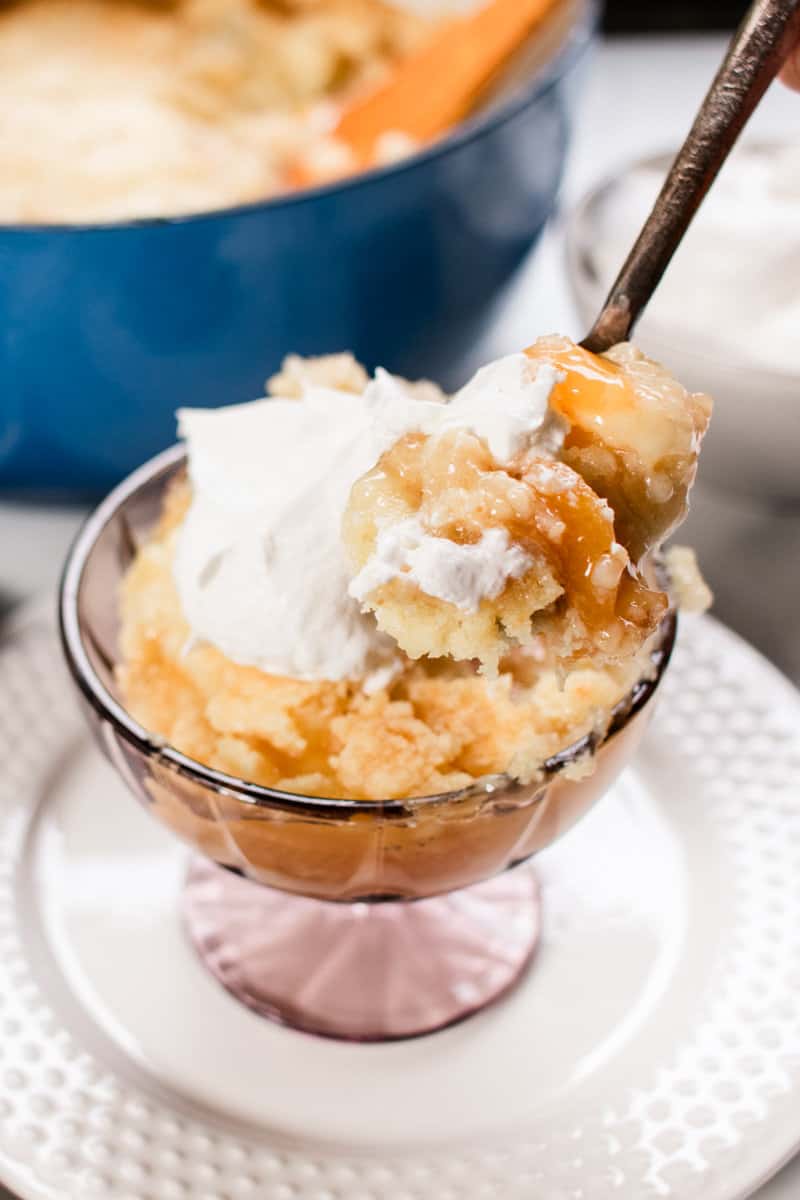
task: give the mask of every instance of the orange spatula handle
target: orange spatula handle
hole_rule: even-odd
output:
[[[371,163],[378,138],[387,131],[400,131],[423,143],[439,135],[469,112],[476,97],[532,32],[564,0],[492,0],[473,14],[448,22],[417,52],[401,63],[384,84],[349,107],[342,116],[336,131],[337,137],[348,144],[360,164]]]

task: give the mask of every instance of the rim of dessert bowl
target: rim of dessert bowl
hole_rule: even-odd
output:
[[[187,756],[141,725],[108,689],[92,665],[79,612],[79,603],[87,562],[101,534],[143,488],[157,484],[162,476],[171,477],[186,461],[185,446],[177,444],[144,463],[116,486],[88,517],[73,541],[62,573],[58,601],[59,630],[64,657],[73,680],[98,716],[112,726],[118,736],[145,756],[192,781],[256,807],[276,808],[339,820],[355,814],[408,819],[433,806],[449,804],[483,795],[509,794],[531,787],[506,774],[486,775],[454,791],[400,799],[365,800],[308,796],[260,785],[217,770]],[[676,612],[671,606],[660,625],[660,634],[651,653],[652,670],[643,675],[611,711],[611,719],[603,732],[591,731],[544,761],[541,774],[542,791],[566,768],[589,753],[595,754],[621,732],[653,696],[666,670],[675,641],[677,626]],[[104,650],[95,644],[94,651],[105,658]],[[116,597],[109,595],[109,603],[116,603]]]
[[[403,174],[436,159],[443,158],[499,128],[551,91],[580,60],[590,44],[599,24],[600,0],[580,0],[573,18],[565,29],[562,41],[529,81],[514,88],[512,94],[498,103],[489,105],[457,124],[440,138],[403,159],[368,169],[338,180],[245,203],[223,205],[194,212],[91,221],[0,222],[0,233],[61,233],[70,234],[170,226],[186,226],[223,218],[244,216],[312,203],[320,198],[374,185],[390,176]]]
[[[564,249],[569,285],[578,306],[586,305],[586,314],[595,312],[602,303],[613,280],[604,283],[595,273],[587,270],[586,248],[598,245],[593,211],[599,203],[622,185],[634,172],[644,169],[656,169],[666,174],[677,153],[677,146],[653,152],[630,160],[625,165],[605,174],[584,193],[567,215],[564,225]],[[780,365],[764,365],[737,358],[726,360],[721,353],[705,352],[694,345],[686,345],[685,338],[675,329],[665,325],[657,317],[646,313],[641,318],[642,325],[646,325],[645,341],[652,345],[655,353],[663,353],[670,359],[685,361],[706,371],[741,379],[743,374],[748,374],[758,383],[763,384],[765,379],[785,387],[796,386],[800,380],[800,368],[793,370]],[[794,146],[793,142],[783,138],[746,138],[739,148],[744,151],[764,152]],[[635,228],[631,233],[631,244],[636,232]]]

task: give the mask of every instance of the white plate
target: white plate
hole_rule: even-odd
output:
[[[27,616],[0,647],[0,1178],[27,1200],[240,1200],[657,1200],[738,1200],[752,1193],[800,1144],[800,698],[757,653],[710,619],[686,624],[645,749],[617,787],[573,832],[536,862],[544,890],[545,937],[531,973],[507,1001],[456,1028],[414,1042],[360,1047],[319,1040],[268,1023],[236,1004],[196,962],[179,926],[176,906],[187,855],[129,796],[84,734],[75,696],[64,678],[53,628],[43,615]]]

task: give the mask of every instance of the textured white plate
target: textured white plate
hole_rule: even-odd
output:
[[[651,1200],[737,1200],[748,1195],[800,1145],[800,701],[794,690],[746,645],[709,619],[686,625],[645,750],[620,784],[575,831],[536,862],[544,888],[545,936],[532,973],[506,1002],[461,1026],[415,1042],[363,1047],[321,1041],[272,1025],[240,1007],[206,974],[183,939],[176,912],[186,853],[137,806],[85,736],[48,619],[33,615],[17,625],[0,650],[0,1178],[29,1200],[404,1200]]]

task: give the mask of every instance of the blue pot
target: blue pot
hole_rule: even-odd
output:
[[[401,164],[328,187],[242,207],[176,219],[151,219],[106,225],[0,227],[0,488],[11,490],[87,493],[102,491],[175,439],[174,411],[178,405],[212,406],[254,398],[286,353],[317,354],[350,348],[365,364],[454,384],[492,304],[541,232],[554,204],[570,135],[576,68],[593,33],[595,9],[588,5],[544,73],[500,109],[468,123],[435,147]]]

